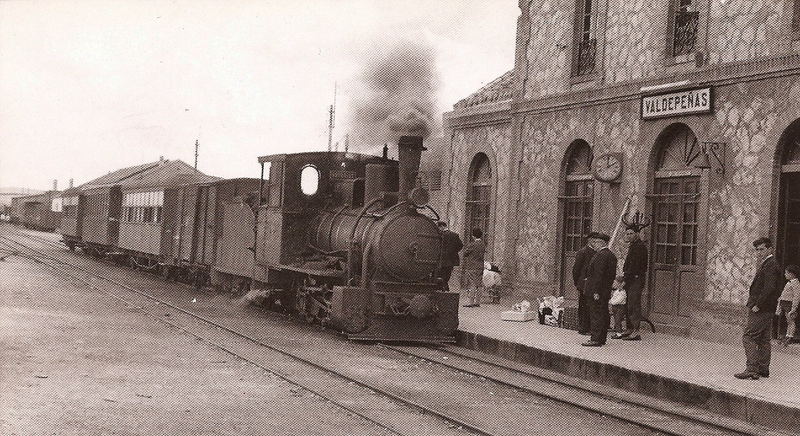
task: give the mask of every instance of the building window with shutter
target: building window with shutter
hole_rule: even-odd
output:
[[[597,0],[578,0],[576,5],[575,28],[575,35],[573,49],[573,58],[572,77],[588,75],[594,73],[596,69],[597,49]]]
[[[478,153],[473,159],[470,171],[469,184],[469,189],[467,193],[466,210],[467,216],[464,231],[464,236],[465,240],[470,240],[471,230],[475,228],[481,229],[484,233],[484,241],[488,247],[493,236],[488,231],[492,229],[491,222],[492,172],[488,157],[482,153]]]
[[[697,48],[698,36],[698,31],[700,20],[700,13],[696,4],[698,0],[671,0],[670,5],[670,11],[669,34],[671,41],[670,53],[672,57],[687,55],[695,52]]]

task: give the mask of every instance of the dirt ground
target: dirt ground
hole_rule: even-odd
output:
[[[0,434],[7,435],[231,435],[252,434],[275,435],[373,435],[382,433],[379,428],[263,370],[211,346],[82,285],[64,281],[46,267],[18,257],[10,257],[0,263]]]

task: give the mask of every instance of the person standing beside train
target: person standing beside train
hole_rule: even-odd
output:
[[[589,335],[590,327],[590,310],[591,302],[589,297],[584,291],[586,284],[586,270],[590,261],[596,252],[588,242],[587,245],[580,249],[576,254],[572,272],[574,284],[578,292],[578,333],[582,335]]]
[[[473,239],[464,247],[464,252],[462,269],[465,279],[465,289],[469,298],[469,303],[464,305],[464,307],[476,307],[480,306],[481,293],[483,286],[482,280],[484,265],[484,258],[486,246],[482,239],[483,235],[482,229],[474,228],[471,233]]]
[[[437,224],[442,235],[443,245],[443,254],[440,272],[440,277],[443,282],[443,291],[450,292],[449,284],[454,266],[460,266],[459,252],[463,249],[463,243],[458,234],[449,230],[447,224],[443,221],[439,221]]]
[[[646,245],[641,239],[639,233],[642,227],[634,222],[627,225],[623,240],[630,245],[623,266],[623,274],[627,301],[626,306],[626,331],[611,338],[635,341],[641,340],[640,327],[642,317],[641,312],[641,298],[644,287],[648,263],[648,251]]]

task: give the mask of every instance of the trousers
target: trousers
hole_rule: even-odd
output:
[[[441,278],[443,282],[443,290],[446,292],[450,292],[449,282],[452,276],[453,266],[442,266],[440,273]]]
[[[776,329],[779,337],[784,336],[788,338],[792,338],[795,334],[796,330],[796,322],[797,316],[789,317],[788,315],[791,310],[792,305],[791,301],[784,300],[780,300],[778,308],[779,309],[778,322]],[[787,326],[785,333],[785,335],[781,335],[780,316],[784,316],[786,320]]]
[[[644,275],[639,275],[626,279],[626,285],[625,287],[627,296],[626,305],[626,310],[627,316],[626,325],[628,331],[639,330],[642,317],[641,312],[641,298],[644,285]]]
[[[590,316],[591,332],[591,340],[602,344],[606,344],[608,330],[610,321],[610,316],[608,306],[608,298],[604,298],[601,294],[599,300],[595,300],[593,296],[589,296],[591,303],[591,312]]]
[[[614,331],[618,333],[622,333],[622,322],[624,318],[626,322],[626,327],[629,327],[629,319],[626,314],[626,305],[621,304],[617,305],[612,304],[611,308],[612,308],[614,324]]]
[[[744,349],[746,356],[746,368],[748,372],[761,373],[768,373],[771,356],[771,335],[773,311],[762,311],[756,312],[748,311],[747,320],[742,339]]]
[[[591,297],[586,296],[582,289],[578,289],[579,296],[578,297],[578,332],[589,332],[591,328],[590,321],[591,302],[590,301]]]

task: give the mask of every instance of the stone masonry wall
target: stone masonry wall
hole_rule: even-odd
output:
[[[614,185],[595,182],[595,229],[611,233],[627,196],[632,196],[631,209],[649,210],[646,194],[651,178],[649,169],[655,154],[655,137],[672,123],[681,122],[691,127],[700,141],[722,141],[727,143],[727,161],[724,179],[709,173],[708,214],[706,237],[706,284],[703,298],[706,302],[739,305],[746,301],[749,285],[756,268],[750,244],[757,237],[771,234],[771,205],[775,201],[773,177],[779,137],[789,124],[800,117],[800,77],[791,76],[782,78],[716,87],[716,112],[712,114],[677,117],[653,121],[640,121],[638,110],[639,100],[524,116],[522,139],[524,149],[519,239],[516,248],[518,292],[557,293],[560,278],[558,197],[562,168],[567,148],[575,139],[585,139],[592,147],[595,156],[608,152],[623,152],[624,168],[622,184]],[[621,260],[625,254],[625,243],[614,248]]]
[[[561,186],[561,174],[568,147],[574,140],[583,139],[589,143],[595,156],[608,152],[624,152],[625,180],[620,185],[595,184],[595,218],[594,229],[612,233],[614,225],[628,195],[633,195],[633,207],[640,207],[646,183],[646,172],[635,170],[646,165],[646,158],[640,155],[637,145],[639,133],[638,102],[626,102],[613,105],[526,116],[522,131],[523,161],[522,200],[520,206],[520,231],[516,255],[518,262],[516,282],[522,287],[544,288],[543,292],[557,294],[560,271],[560,262],[558,240],[560,222],[558,197]]]
[[[669,64],[667,43],[669,4],[667,0],[654,2],[646,0],[609,0],[606,11],[602,2],[597,6],[599,13],[597,21],[598,53],[604,58],[597,61],[597,69],[602,72],[594,85],[617,83],[663,75]],[[715,0],[694,2],[702,15],[696,50],[704,55],[704,64],[717,64],[791,52],[791,23],[793,12],[793,0],[728,0],[723,3]],[[572,56],[575,4],[575,0],[542,0],[528,3],[527,10],[522,11],[530,19],[530,39],[523,46],[527,47],[526,65],[527,77],[521,78],[527,100],[562,93],[572,89],[569,83]],[[691,70],[695,66],[693,57],[689,62],[670,67],[679,71]],[[520,30],[517,37],[528,36]]]
[[[506,244],[506,229],[508,219],[509,191],[507,187],[511,162],[511,123],[502,123],[493,125],[465,128],[458,128],[453,131],[450,153],[443,161],[450,164],[450,168],[444,168],[446,184],[450,191],[447,200],[446,211],[453,230],[464,237],[465,231],[466,196],[469,188],[468,176],[472,160],[477,153],[482,152],[489,157],[493,179],[493,191],[491,208],[492,220],[492,228],[488,229],[490,245],[486,255],[486,261],[501,262]],[[501,270],[505,266],[500,264]]]
[[[717,1],[711,2],[710,19],[713,31],[709,33],[708,49],[709,61],[712,64],[750,59],[763,56],[780,54],[787,51],[787,34],[792,18],[794,0],[732,0],[722,4]]]
[[[752,253],[750,242],[760,236],[770,236],[771,203],[777,200],[773,195],[773,174],[778,145],[776,141],[790,123],[800,115],[800,77],[792,76],[774,80],[743,83],[720,88],[717,94],[717,109],[707,134],[711,139],[722,138],[727,142],[727,166],[724,184],[712,190],[709,200],[709,214],[706,301],[740,304],[746,302],[749,285],[757,265]]]

